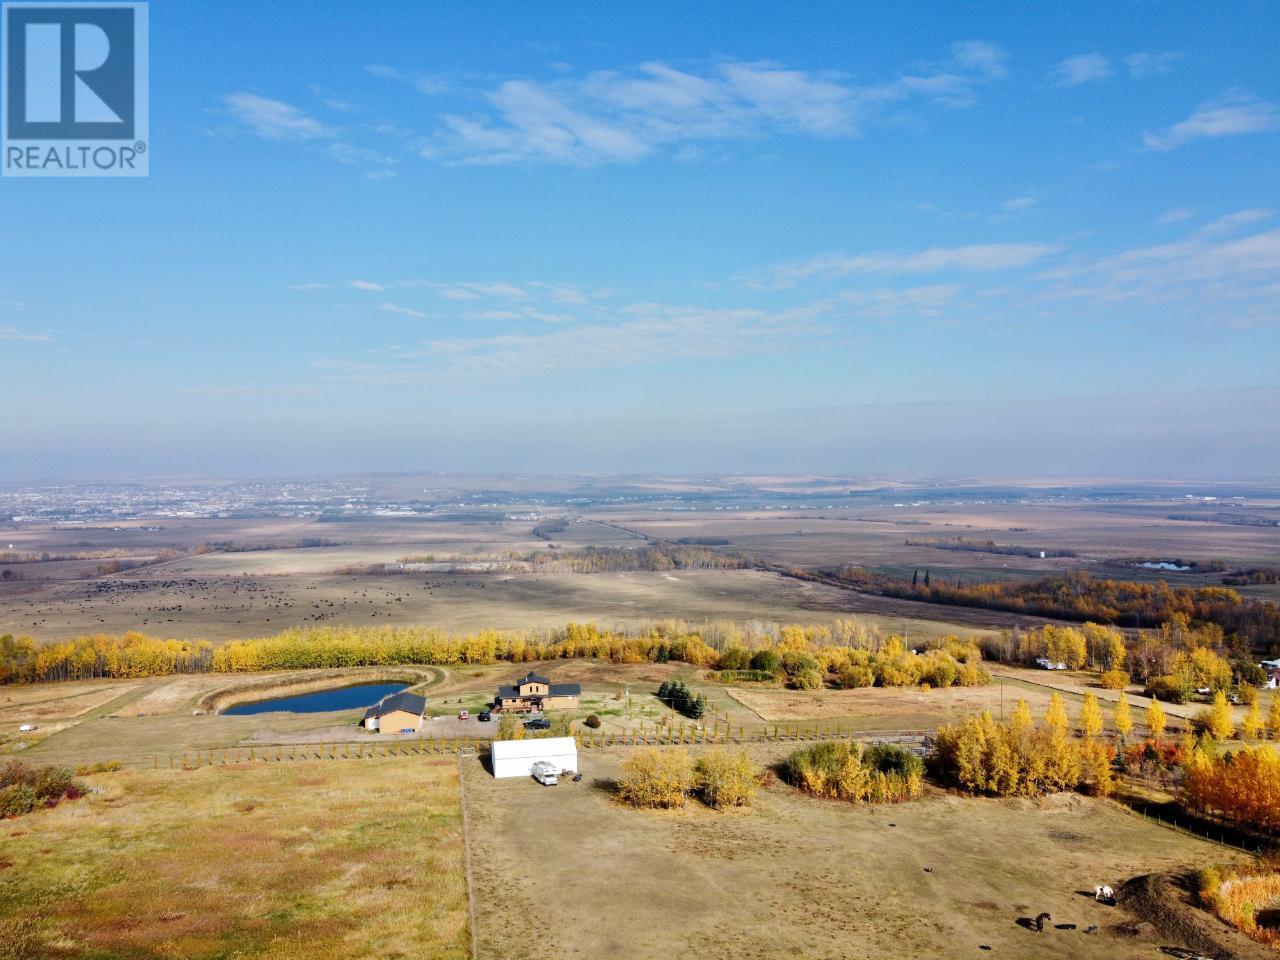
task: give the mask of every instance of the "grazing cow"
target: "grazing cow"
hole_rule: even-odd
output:
[[[1041,912],[1035,919],[1035,924],[1037,932],[1043,932],[1046,924],[1051,922],[1051,915],[1047,912]]]

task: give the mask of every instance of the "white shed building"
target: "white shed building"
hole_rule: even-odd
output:
[[[559,770],[578,772],[577,745],[574,737],[558,737],[520,740],[494,740],[491,746],[491,764],[495,778],[530,777],[532,765],[538,761],[548,761],[556,765]]]

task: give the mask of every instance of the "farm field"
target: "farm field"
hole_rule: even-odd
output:
[[[3,531],[7,548],[26,557],[51,556],[49,561],[0,564],[0,631],[46,639],[134,629],[161,635],[219,640],[265,634],[295,625],[432,625],[455,631],[484,627],[545,628],[576,620],[607,624],[664,618],[817,622],[855,613],[888,630],[924,635],[1041,622],[1008,614],[875,597],[750,570],[605,573],[379,574],[359,570],[407,558],[459,563],[586,547],[643,546],[648,538],[710,542],[711,548],[781,566],[813,567],[851,564],[902,577],[928,569],[937,580],[970,582],[1034,577],[1081,569],[1096,575],[1141,580],[1165,579],[1175,586],[1217,584],[1221,577],[1210,572],[1142,569],[1129,562],[1135,558],[1280,566],[1280,526],[1248,526],[1215,521],[1223,506],[1174,498],[1116,502],[1041,496],[1035,485],[1024,485],[1024,500],[965,498],[920,487],[893,487],[856,501],[823,502],[821,482],[811,488],[778,480],[755,490],[756,506],[726,509],[679,501],[681,497],[709,495],[685,483],[635,487],[673,499],[634,504],[476,509],[469,514],[330,521],[298,519],[168,519],[157,525],[133,520],[106,528],[15,523]],[[128,571],[96,573],[100,560],[62,560],[57,557],[114,552],[144,564]],[[940,548],[956,536],[972,544],[991,542],[1032,552],[1025,556]],[[1242,587],[1248,596],[1280,599],[1280,584]],[[1263,497],[1246,508],[1260,516],[1280,516],[1275,503]],[[555,519],[569,520],[553,533],[533,532]],[[1038,558],[1038,550],[1075,552],[1076,556]],[[153,563],[167,549],[181,556]]]
[[[580,574],[379,576],[358,577],[288,575],[173,578],[140,574],[108,580],[0,586],[0,632],[52,640],[95,633],[137,630],[158,636],[223,640],[271,634],[293,626],[429,625],[459,631],[489,628],[546,629],[574,621],[610,625],[654,619],[766,621],[818,623],[856,614],[888,632],[908,631],[917,636],[964,633],[1002,622],[1032,622],[1030,618],[960,609],[942,611],[925,604],[866,596],[755,570]]]
[[[457,765],[452,757],[360,761],[358,769],[320,762],[186,771],[126,771],[92,775],[90,796],[0,824],[0,955],[7,960],[178,958],[197,960],[238,956],[284,960],[316,956],[456,960],[471,957]],[[370,796],[384,796],[391,802],[370,804]]]
[[[967,799],[930,792],[921,802],[866,808],[802,797],[779,782],[761,792],[754,810],[722,813],[691,805],[682,811],[654,812],[625,809],[612,796],[623,752],[614,750],[586,754],[585,780],[549,789],[525,780],[494,781],[477,765],[465,770],[472,823],[480,956],[486,960],[556,957],[645,958],[694,954],[710,958],[879,958],[983,956],[988,945],[992,956],[1113,960],[1157,956],[1161,941],[1118,934],[1114,928],[1128,915],[1093,902],[1093,885],[1225,857],[1223,849],[1145,821],[1109,803],[1066,794],[1039,802]],[[1077,928],[1036,934],[1017,923],[1042,911]],[[779,744],[752,748],[759,762],[776,762],[787,752]],[[541,931],[536,944],[523,934],[530,929]]]

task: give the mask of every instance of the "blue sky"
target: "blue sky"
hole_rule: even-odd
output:
[[[0,180],[0,368],[13,414],[0,423],[0,477],[196,472],[229,475],[394,469],[620,472],[666,471],[1269,476],[1280,474],[1280,185],[1280,77],[1275,68],[1280,12],[1274,3],[924,4],[515,4],[161,2],[151,5],[151,177],[140,180]]]

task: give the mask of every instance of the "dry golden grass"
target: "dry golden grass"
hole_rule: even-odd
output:
[[[622,960],[693,956],[711,960],[964,958],[981,956],[1075,960],[1139,960],[1159,955],[1159,941],[1121,936],[1112,927],[1130,917],[1094,901],[1092,885],[1222,857],[1220,848],[1137,817],[1106,801],[1065,794],[1040,801],[960,798],[929,791],[924,800],[885,807],[818,800],[777,781],[759,790],[751,807],[726,813],[693,802],[677,810],[636,810],[616,801],[616,785],[629,751],[614,749],[583,752],[584,781],[545,788],[529,779],[495,780],[476,763],[465,770],[475,872],[480,956],[486,960],[559,957]],[[1016,922],[1043,911],[1078,928],[1037,934]],[[757,765],[776,764],[791,748],[772,744],[747,748]],[[1101,925],[1099,934],[1085,936],[1084,928]]]
[[[0,871],[0,958],[184,958],[407,957],[449,959],[469,957],[468,914],[456,765],[450,758],[278,764],[268,767],[206,768],[189,772],[123,772],[92,777],[102,793],[0,826],[4,866]]]

